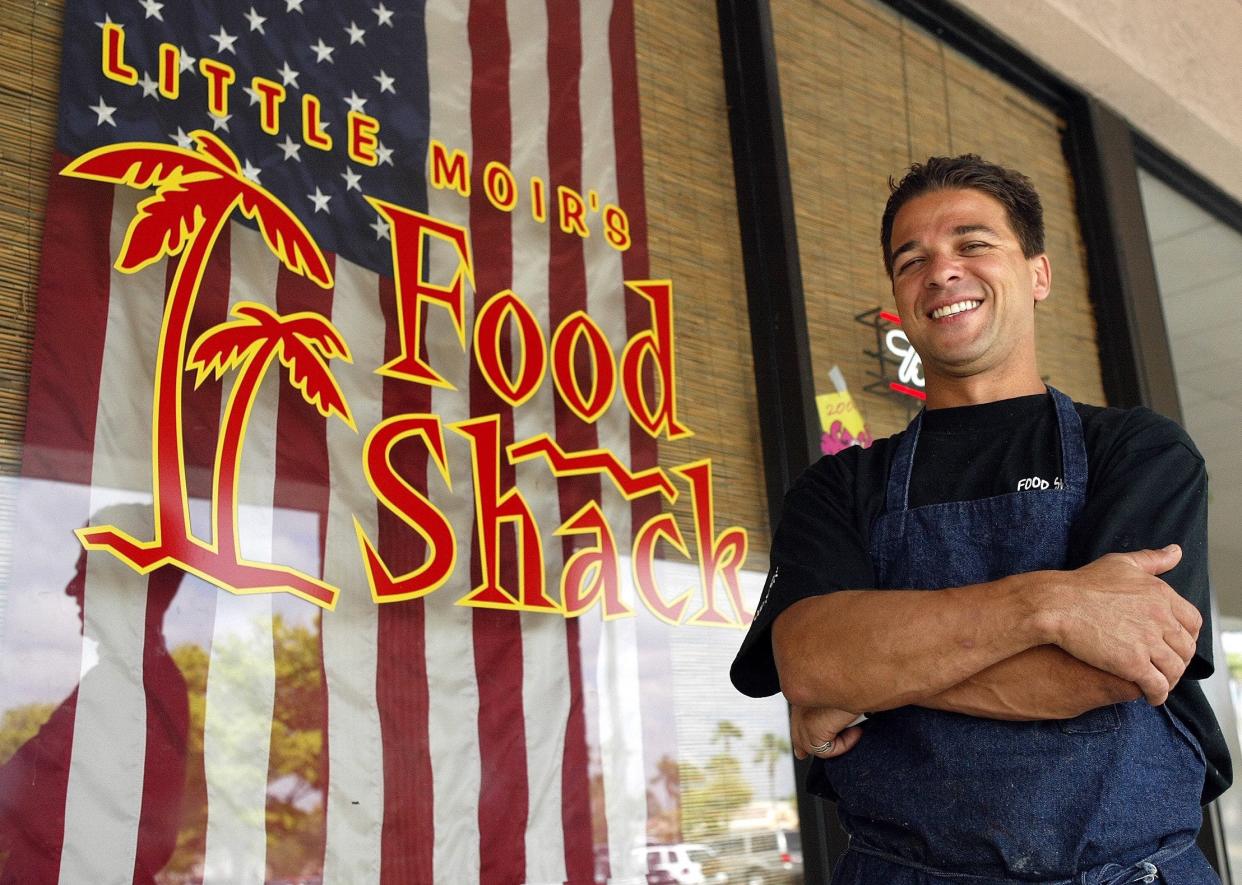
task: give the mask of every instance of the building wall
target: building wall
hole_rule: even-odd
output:
[[[1242,200],[1242,91],[1236,86],[1242,78],[1242,59],[1236,49],[1242,41],[1242,10],[1236,0],[1187,0],[1176,4],[1147,0],[956,0],[956,4],[1068,81],[1110,105],[1150,139],[1236,199]]]

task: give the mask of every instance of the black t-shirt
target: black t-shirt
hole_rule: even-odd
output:
[[[1188,436],[1175,423],[1145,408],[1125,410],[1074,404],[1083,424],[1088,460],[1087,501],[1071,532],[1067,568],[1078,568],[1105,554],[1179,544],[1184,552],[1178,566],[1161,577],[1201,611],[1204,621],[1195,656],[1166,703],[1199,741],[1208,760],[1203,802],[1220,794],[1232,780],[1227,744],[1198,682],[1213,672],[1206,541],[1207,477],[1203,459]],[[770,624],[780,612],[801,599],[845,589],[874,589],[876,580],[868,552],[871,526],[883,510],[889,467],[902,433],[863,448],[853,447],[816,462],[801,475],[785,497],[783,514],[773,539],[768,580],[756,617],[731,669],[732,682],[742,693],[760,698],[780,691],[770,640]],[[933,410],[925,412],[909,492],[909,507],[994,496],[1021,490],[1055,488],[1063,481],[1055,408],[1049,395],[1042,394],[971,406]]]

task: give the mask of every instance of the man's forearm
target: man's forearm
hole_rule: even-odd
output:
[[[800,601],[782,613],[773,624],[772,640],[783,694],[795,705],[872,712],[920,702],[949,690],[983,670],[1048,641],[1033,601],[1038,572],[965,587],[933,591],[918,590],[844,591]]]
[[[1056,646],[1045,645],[1029,649],[984,669],[955,686],[919,702],[921,706],[985,718],[1011,720],[1042,720],[1071,718],[1101,706],[1138,699],[1143,695],[1136,685],[1077,660]]]
[[[952,689],[994,665],[1037,646],[1055,644],[1075,659],[1137,685],[1151,704],[1162,704],[1192,658],[1202,618],[1197,609],[1156,576],[1175,566],[1181,551],[1173,545],[1165,549],[1106,555],[1076,570],[1030,572],[976,585],[940,590],[848,590],[801,600],[779,614],[772,625],[772,643],[782,691],[793,705],[873,712],[924,701]]]

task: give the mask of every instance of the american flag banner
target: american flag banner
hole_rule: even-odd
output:
[[[644,882],[661,793],[651,777],[694,724],[658,728],[672,701],[648,690],[681,664],[668,633],[745,626],[758,591],[744,561],[747,533],[713,512],[711,460],[661,467],[659,443],[692,434],[677,412],[675,288],[648,268],[632,0],[255,0],[251,3],[70,0],[65,10],[59,130],[49,187],[23,464],[1,626],[0,882]],[[684,533],[668,508],[689,500],[694,531]]]

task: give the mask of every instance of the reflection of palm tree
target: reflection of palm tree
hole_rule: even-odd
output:
[[[318,314],[304,312],[282,317],[259,303],[241,302],[231,312],[240,319],[220,324],[204,333],[194,344],[186,366],[197,371],[196,386],[212,373],[218,378],[230,369],[242,364],[241,376],[230,394],[218,442],[212,500],[213,536],[222,556],[227,553],[240,562],[236,494],[246,425],[260,381],[275,358],[287,367],[291,384],[326,418],[335,413],[351,428],[355,426],[342,393],[324,359],[336,357],[351,361],[347,345],[332,324]]]
[[[724,755],[730,755],[731,745],[731,740],[741,740],[743,737],[743,733],[737,725],[727,720],[720,720],[717,724],[715,731],[712,738],[712,743],[721,742],[724,744]]]
[[[677,760],[665,753],[657,762],[656,773],[650,780],[651,785],[661,788],[670,801],[670,805],[675,807],[679,804],[681,779],[680,769]]]
[[[84,547],[108,550],[142,573],[167,563],[176,564],[234,592],[256,592],[286,589],[326,607],[334,606],[337,589],[288,568],[241,562],[217,549],[218,537],[210,545],[191,534],[182,435],[182,375],[190,320],[210,251],[235,208],[256,222],[267,245],[291,271],[308,277],[326,289],[332,285],[331,273],[320,250],[298,219],[276,198],[245,176],[235,154],[210,133],[200,130],[193,133],[195,150],[157,143],[127,143],[102,147],[84,154],[63,169],[66,175],[145,189],[154,185],[156,193],[141,202],[128,230],[115,267],[123,273],[135,273],[164,258],[181,254],[164,312],[157,358],[153,407],[153,488],[155,525],[153,541],[140,541],[114,526],[94,526],[78,531]]]
[[[791,748],[788,740],[774,733],[768,732],[763,735],[758,745],[754,762],[762,764],[766,764],[769,782],[769,795],[774,801],[776,797],[774,785],[775,767],[782,760],[788,758]]]

